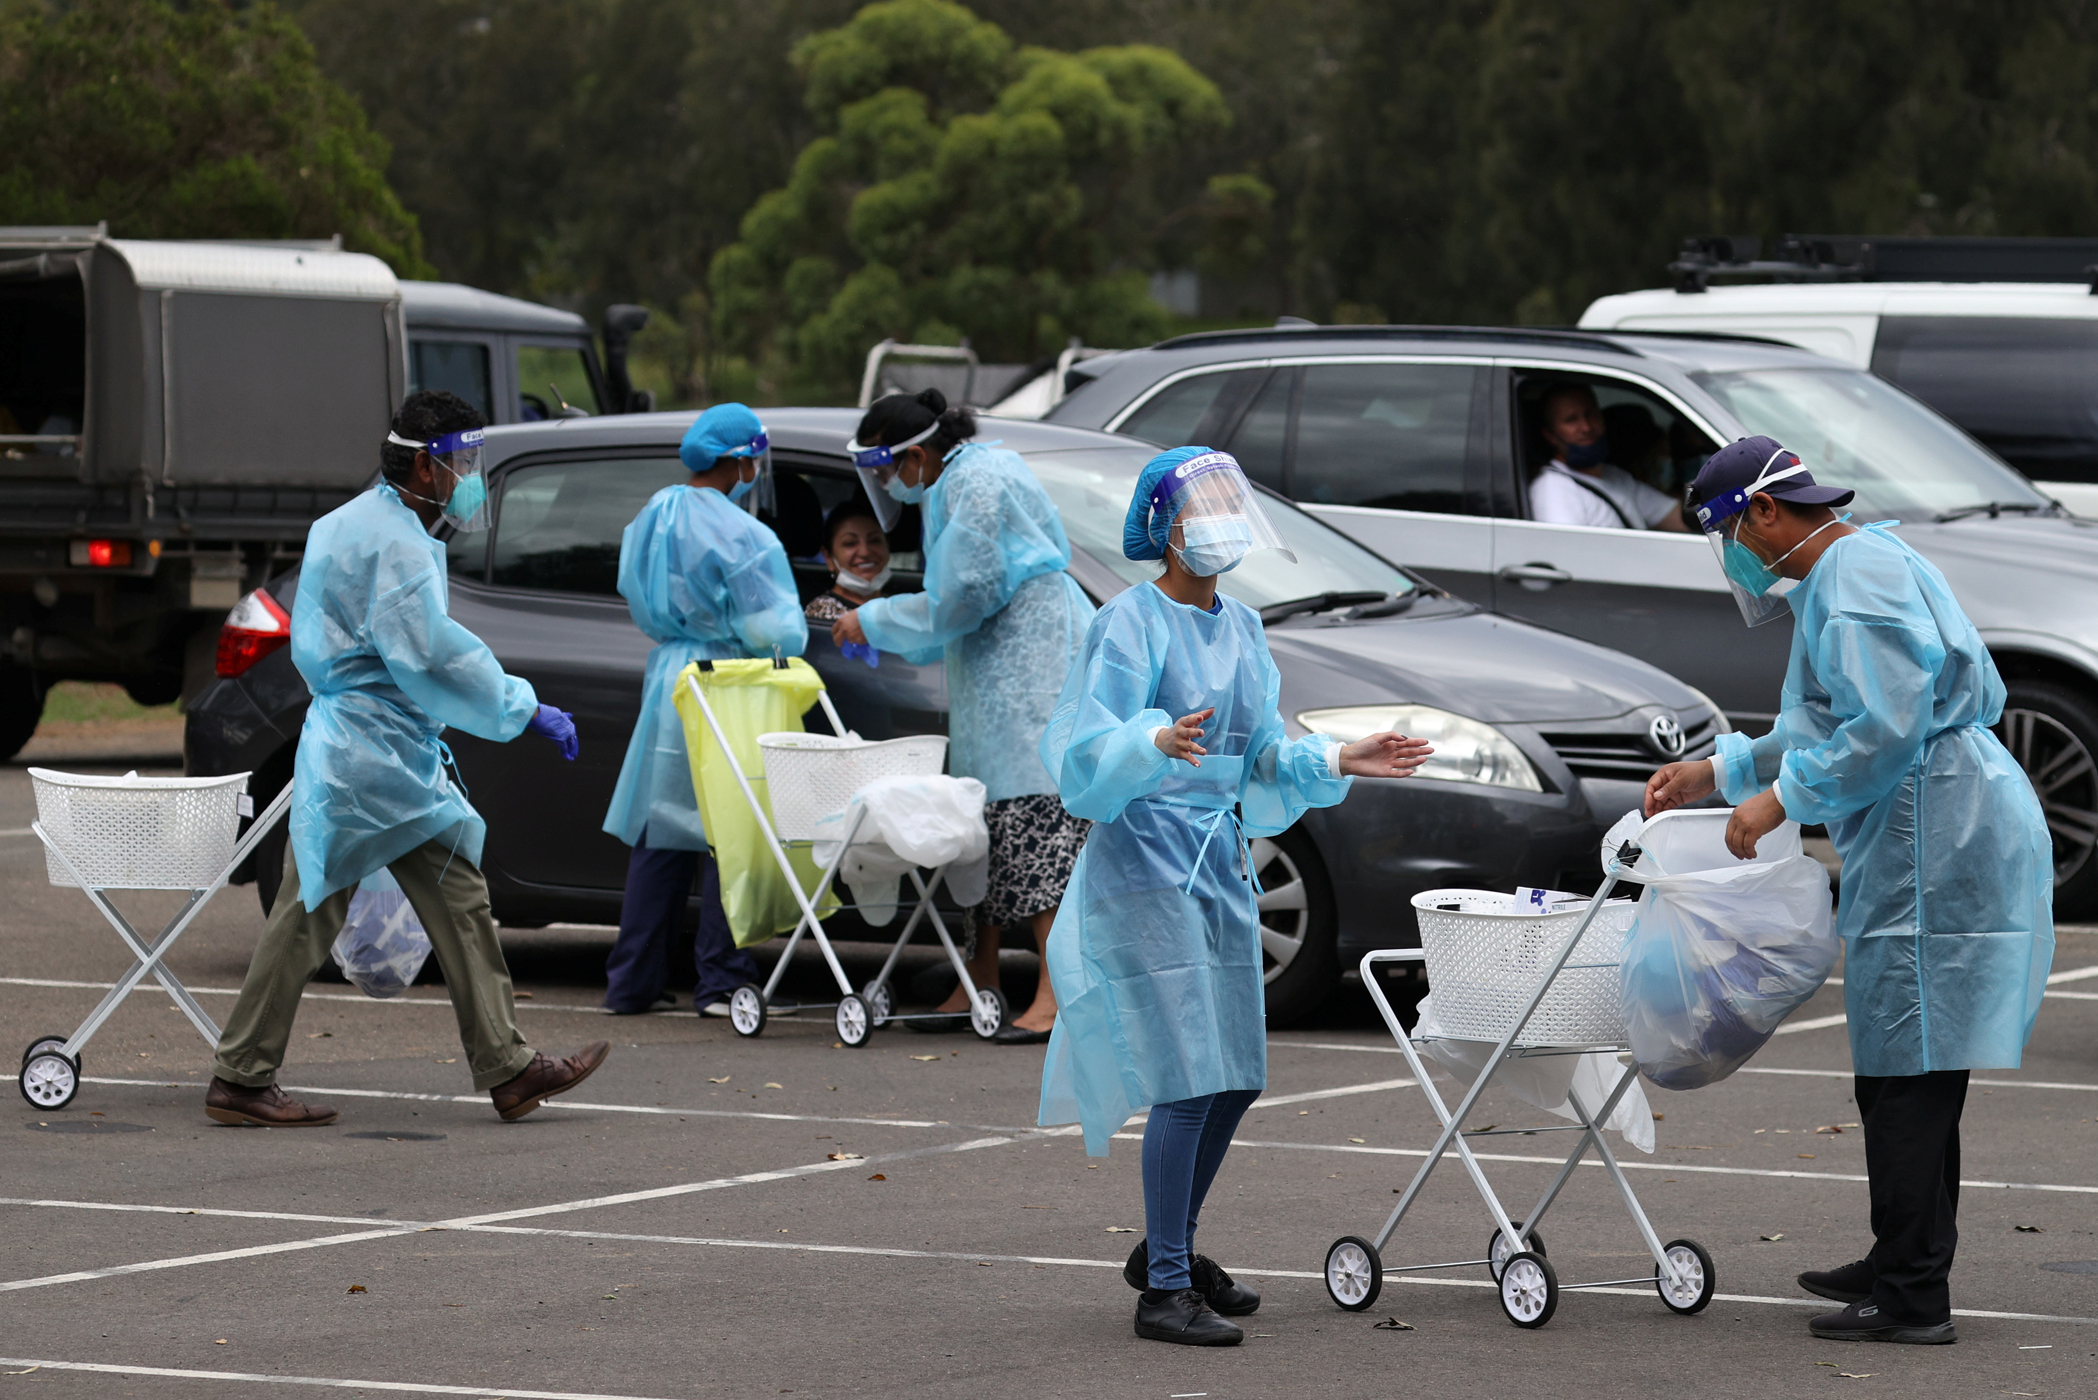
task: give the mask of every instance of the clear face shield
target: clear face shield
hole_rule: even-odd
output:
[[[751,515],[776,514],[776,490],[769,447],[769,435],[761,430],[749,443],[722,455],[739,459],[755,460],[755,474],[749,478],[742,477],[739,466],[739,478],[728,494],[731,501],[739,505]]]
[[[1727,493],[1698,507],[1696,514],[1747,626],[1760,626],[1790,610],[1784,595],[1790,591],[1790,582],[1779,575],[1773,566],[1737,537],[1752,497],[1776,482],[1805,473],[1807,468],[1791,452],[1781,451],[1768,459],[1757,479],[1745,487]]]
[[[406,439],[389,431],[387,442],[427,452],[437,473],[435,489],[442,497],[416,497],[437,506],[459,534],[488,529],[490,518],[488,494],[481,466],[485,430],[474,429],[448,434],[424,442]],[[395,486],[401,494],[415,496],[407,487]]]
[[[1293,562],[1297,562],[1261,504],[1257,492],[1234,458],[1223,452],[1209,452],[1182,463],[1158,482],[1151,495],[1153,517],[1170,519],[1179,532],[1179,543],[1167,545],[1178,553],[1184,567],[1197,576],[1210,577],[1229,571],[1253,550],[1273,548]]]
[[[898,473],[901,467],[896,457],[907,449],[924,443],[938,431],[940,420],[936,420],[921,432],[892,446],[864,446],[855,441],[849,441],[846,447],[866,493],[876,512],[878,521],[884,531],[892,530],[900,516],[901,506],[923,497],[923,483],[913,486],[901,482]]]

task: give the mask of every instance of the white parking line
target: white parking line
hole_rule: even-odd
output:
[[[2098,1084],[2054,1081],[2021,1081],[1970,1077],[1970,1086],[2098,1092]],[[1757,1074],[1848,1079],[1855,1077],[1850,1070],[1826,1070],[1747,1066],[1737,1072]]]
[[[1414,1086],[1418,1082],[1411,1077],[1275,1096],[1264,1096],[1250,1105],[1249,1111],[1315,1101],[1331,1099]]]
[[[354,1379],[324,1378],[42,1359],[0,1357],[0,1365],[50,1370],[230,1382],[261,1383],[315,1387],[496,1398],[500,1400],[661,1400],[657,1398],[575,1392],[560,1392],[507,1387],[497,1388]]]
[[[0,1282],[0,1292],[12,1291],[335,1246],[432,1230],[462,1229],[501,1222],[679,1196],[843,1170],[861,1169],[886,1163],[963,1152],[1013,1143],[1019,1138],[1000,1136],[841,1161],[826,1160],[796,1167],[498,1212],[452,1218],[428,1224],[393,1222],[381,1228],[301,1240],[146,1261],[98,1269]]]

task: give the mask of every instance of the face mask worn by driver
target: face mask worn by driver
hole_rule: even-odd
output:
[[[889,583],[893,574],[893,568],[886,565],[872,576],[863,576],[840,565],[834,581],[840,589],[864,597],[877,596]]]
[[[1561,450],[1560,458],[1567,466],[1577,469],[1585,469],[1604,465],[1609,461],[1610,449],[1608,438],[1604,436],[1589,444],[1568,444]]]
[[[459,534],[486,529],[489,524],[486,483],[479,466],[485,431],[479,428],[441,435],[425,442],[407,439],[389,430],[387,442],[428,452],[433,463],[451,474],[455,485],[442,501],[419,495],[400,483],[394,483],[395,491],[440,507],[443,518],[451,521]]]

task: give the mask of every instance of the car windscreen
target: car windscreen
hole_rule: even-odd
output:
[[[1695,381],[1730,411],[1750,433],[1767,435],[1801,456],[1819,483],[1853,488],[1857,494],[1852,509],[1860,520],[1928,521],[1948,513],[1996,505],[2038,511],[2048,503],[2021,477],[1928,407],[1873,375],[1852,369],[1787,367],[1694,374]]]
[[[1328,592],[1406,594],[1415,590],[1414,580],[1341,534],[1283,500],[1268,495],[1262,504],[1298,561],[1293,563],[1273,549],[1255,551],[1218,580],[1219,591],[1257,609]],[[1139,472],[1154,453],[1144,448],[1031,453],[1026,459],[1059,511],[1071,542],[1131,584],[1153,580],[1161,573],[1158,563],[1127,560],[1122,547],[1124,523]]]

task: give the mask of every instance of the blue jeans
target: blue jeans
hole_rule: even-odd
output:
[[[1151,1106],[1144,1136],[1142,1158],[1150,1287],[1154,1290],[1179,1290],[1191,1286],[1189,1267],[1199,1211],[1242,1116],[1259,1095],[1259,1090],[1230,1090],[1211,1095]]]
[[[736,947],[720,900],[718,867],[711,852],[649,848],[645,830],[641,842],[632,849],[622,904],[620,930],[606,965],[608,986],[603,1005],[616,1012],[646,1012],[667,987],[670,948],[678,933],[697,876],[701,907],[693,947],[698,973],[694,1009],[728,997],[740,985],[761,980],[756,962],[749,953]]]

